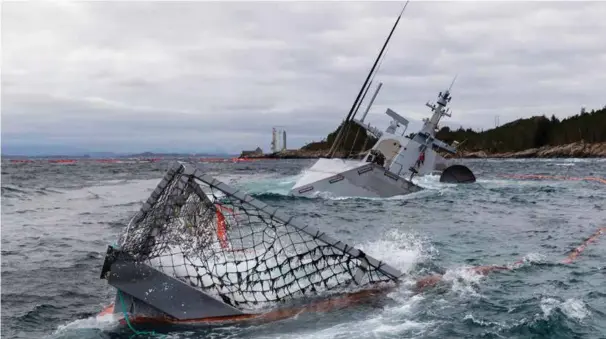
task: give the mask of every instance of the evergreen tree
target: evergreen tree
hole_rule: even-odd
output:
[[[519,119],[496,128],[480,132],[476,132],[470,129],[463,129],[462,127],[455,131],[442,128],[437,134],[437,138],[447,142],[467,140],[460,148],[472,151],[482,150],[488,152],[513,152],[550,145],[554,146],[577,142],[583,140],[589,143],[606,142],[606,106],[604,108],[587,112],[584,107],[579,114],[560,120],[553,115],[548,119],[545,115],[524,119]]]
[[[589,143],[606,142],[606,106],[600,109],[589,112],[583,107],[579,114],[560,120],[552,114],[550,119],[544,115],[523,119],[519,119],[492,129],[477,132],[469,128],[465,129],[461,126],[455,130],[444,126],[437,132],[436,137],[450,144],[454,141],[465,142],[461,145],[461,149],[472,151],[485,151],[491,153],[514,152],[549,145],[553,146],[567,144],[583,140]],[[357,153],[366,150],[377,141],[374,137],[368,136],[365,129],[351,121],[346,128],[346,133],[341,149]],[[337,134],[338,129],[321,142],[313,142],[303,147],[304,150],[329,150]],[[408,135],[413,138],[414,133]],[[345,126],[341,124],[340,128]]]

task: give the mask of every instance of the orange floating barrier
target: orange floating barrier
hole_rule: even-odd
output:
[[[78,161],[74,159],[52,159],[47,161],[50,163],[63,163],[61,164],[75,163]]]
[[[561,261],[563,263],[568,264],[573,262],[585,249],[589,243],[596,241],[596,240],[600,234],[606,233],[606,227],[603,227],[599,229],[593,234],[588,238],[580,245],[571,251],[566,258]]]
[[[559,180],[582,181],[580,180],[590,181],[594,181],[606,184],[606,179],[598,177],[577,177],[561,176],[539,175],[528,174],[526,175],[519,175],[498,175],[501,177],[519,179],[532,179]]]
[[[599,235],[606,233],[606,227],[601,227],[581,244],[570,252],[560,263],[568,264],[572,263],[586,248],[589,243],[596,241]],[[522,264],[524,260],[520,259],[514,263],[511,267],[505,266],[492,266],[488,265],[469,268],[469,270],[479,274],[486,275],[494,271],[505,270],[512,270],[514,267]],[[443,276],[439,274],[424,277],[418,280],[414,288],[419,292],[426,288],[435,286],[441,281]]]

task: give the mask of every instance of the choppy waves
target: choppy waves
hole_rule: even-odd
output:
[[[415,179],[425,190],[408,196],[385,199],[335,198],[320,195],[313,199],[288,197],[288,191],[307,163],[294,168],[292,162],[282,168],[274,160],[264,169],[262,165],[247,169],[235,163],[211,168],[218,178],[292,214],[342,240],[355,245],[407,273],[403,284],[378,303],[326,314],[305,314],[276,323],[268,324],[216,326],[171,332],[172,338],[195,338],[209,336],[216,338],[333,338],[337,337],[414,338],[475,337],[555,338],[562,337],[603,338],[606,334],[606,288],[604,284],[605,236],[590,245],[572,265],[560,264],[561,259],[606,220],[606,186],[582,181],[508,179],[499,176],[504,173],[546,173],[581,176],[594,175],[603,169],[603,162],[582,159],[578,160],[530,161],[491,160],[469,162],[479,178],[477,184],[461,186],[440,184],[437,175]],[[34,172],[4,165],[2,189],[2,336],[21,338],[41,337],[68,338],[131,337],[128,330],[118,326],[116,317],[95,317],[97,313],[113,299],[113,291],[98,277],[106,248],[159,181],[167,164],[111,164],[102,168],[71,166],[40,167]],[[418,293],[414,287],[417,280],[436,273],[444,277],[436,288]],[[521,259],[521,264],[510,270],[483,276],[468,269],[478,265],[505,265],[512,268]]]

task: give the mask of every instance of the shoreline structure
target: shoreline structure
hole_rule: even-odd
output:
[[[606,158],[606,142],[598,143],[586,143],[581,141],[563,145],[551,146],[545,146],[538,148],[533,148],[521,151],[500,153],[493,153],[482,151],[472,151],[460,150],[454,158],[474,159],[483,158]],[[288,159],[317,159],[325,156],[328,150],[309,150],[297,149],[295,150],[287,150],[269,154],[250,155],[245,157],[239,156],[242,158],[248,158],[252,159],[259,158]],[[344,158],[346,154],[340,154],[337,152],[334,157],[339,158]],[[447,158],[453,158],[449,155],[443,155]]]

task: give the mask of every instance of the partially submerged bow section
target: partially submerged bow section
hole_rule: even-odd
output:
[[[109,246],[100,277],[118,290],[114,312],[127,312],[136,317],[169,319],[179,321],[245,317],[308,302],[310,298],[345,295],[381,286],[389,286],[398,281],[401,272],[361,251],[293,218],[274,208],[197,170],[188,164],[176,163],[166,174],[138,213],[120,235],[119,246]],[[120,301],[124,301],[124,311]]]
[[[452,99],[450,89],[440,92],[436,104],[425,103],[432,111],[431,117],[424,119],[422,128],[411,135],[405,135],[410,121],[388,108],[386,113],[392,120],[388,127],[382,131],[364,122],[365,115],[359,120],[351,120],[371,134],[378,140],[367,153],[360,154],[363,158],[355,160],[330,159],[320,158],[313,166],[306,170],[303,176],[295,183],[290,192],[293,196],[312,196],[320,192],[327,192],[333,196],[366,197],[390,197],[413,193],[424,189],[411,181],[413,177],[441,173],[440,181],[447,183],[472,183],[477,180],[469,168],[461,164],[453,164],[453,159],[446,159],[440,154],[447,153],[453,155],[457,153],[456,147],[436,138],[440,119],[445,116],[451,117],[450,108],[446,107]]]

